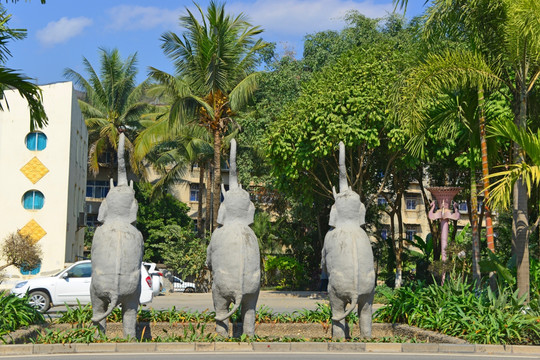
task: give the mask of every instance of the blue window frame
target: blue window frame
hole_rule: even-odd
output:
[[[32,210],[38,210],[42,208],[44,204],[44,194],[39,191],[35,190],[31,190],[26,192],[23,196],[23,206],[25,209]]]
[[[47,138],[45,134],[41,132],[32,132],[27,135],[25,140],[26,146],[29,150],[34,151],[40,151],[44,150],[47,144]]]
[[[41,263],[40,263],[33,269],[26,269],[24,266],[19,269],[21,274],[24,275],[36,275],[40,272],[41,268]]]
[[[105,198],[108,193],[110,186],[110,182],[108,181],[96,180],[89,180],[87,181],[86,192],[86,197],[93,198]]]
[[[190,201],[194,202],[197,201],[198,201],[199,185],[200,184],[192,184],[194,183],[190,184]]]
[[[416,198],[412,197],[408,197],[410,198],[406,198],[406,209],[409,210],[416,210],[417,202]]]

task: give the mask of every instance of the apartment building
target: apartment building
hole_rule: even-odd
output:
[[[87,167],[88,132],[80,111],[75,92],[71,82],[61,82],[40,86],[43,96],[43,106],[50,122],[42,129],[30,132],[29,127],[30,116],[26,100],[15,90],[5,90],[2,104],[4,111],[0,111],[0,164],[3,174],[0,178],[0,204],[2,204],[2,216],[0,216],[0,244],[9,233],[19,232],[29,236],[42,247],[43,257],[41,264],[36,268],[26,272],[12,266],[5,269],[6,278],[0,287],[9,288],[20,279],[36,275],[46,275],[64,268],[65,263],[74,262],[83,254],[84,228],[84,209]]]

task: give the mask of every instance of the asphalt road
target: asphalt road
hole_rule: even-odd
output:
[[[314,292],[293,292],[271,291],[261,291],[256,308],[266,307],[277,313],[300,311],[304,309],[312,310],[316,310],[318,303],[328,303],[328,301],[326,293]],[[174,306],[179,310],[202,311],[206,310],[213,311],[212,293],[171,293],[161,294],[153,299],[153,301],[143,307],[147,309],[162,310],[166,310],[170,309]],[[67,310],[65,306],[57,306],[50,309],[48,313],[51,317],[55,317],[57,313]]]
[[[300,311],[304,309],[312,310],[316,310],[318,303],[328,303],[327,294],[316,292],[290,292],[268,291],[261,291],[256,308],[267,307],[278,313]],[[195,311],[213,310],[212,293],[173,293],[155,297],[153,301],[146,307],[158,310],[170,309],[174,306],[178,309],[183,309]]]

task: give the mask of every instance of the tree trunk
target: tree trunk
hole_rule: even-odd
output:
[[[519,296],[526,295],[526,303],[530,300],[529,295],[530,287],[529,270],[528,217],[528,196],[525,183],[520,179],[514,184],[513,193],[513,203],[512,246],[515,251],[517,271],[517,283]],[[526,129],[527,94],[525,85],[522,83],[519,99],[519,110],[517,114],[516,123],[517,127],[521,129]],[[519,145],[514,142],[514,159],[517,164],[523,163],[523,159]]]
[[[478,291],[481,285],[481,274],[479,265],[480,257],[480,238],[478,222],[478,205],[477,196],[476,169],[474,158],[474,154],[471,148],[470,157],[470,192],[471,200],[470,219],[472,230],[472,255],[473,277],[475,284],[475,289]]]
[[[212,201],[212,191],[213,187],[212,180],[213,166],[209,163],[211,162],[207,162],[208,168],[207,174],[206,189],[206,198],[205,221],[205,232],[211,232],[211,217],[212,205],[211,207]]]
[[[403,239],[403,224],[402,211],[401,213],[402,206],[398,205],[398,208],[396,212],[398,220],[398,230],[399,228],[397,242],[395,249],[396,255],[396,265],[395,284],[394,289],[399,289],[402,284],[402,271],[403,273],[402,267]],[[402,197],[400,193],[397,197],[399,204],[401,204]]]
[[[199,165],[199,187],[198,196],[197,225],[197,231],[199,237],[203,237],[204,233],[203,214],[203,192],[205,188],[204,183],[205,165],[202,161]]]
[[[221,160],[220,155],[222,138],[221,140],[221,133],[218,128],[213,132],[214,138],[214,153],[213,164],[214,168],[213,185],[213,196],[212,213],[213,217],[212,222],[212,230],[216,229],[218,226],[217,220],[219,207],[221,200],[221,192],[220,188],[221,184]]]
[[[484,195],[484,201],[483,203],[485,211],[486,233],[487,247],[491,252],[495,253],[494,237],[493,230],[491,213],[487,204],[489,197],[489,189],[490,182],[488,178],[489,174],[488,155],[486,138],[485,125],[484,105],[485,101],[484,96],[484,91],[481,84],[478,88],[478,102],[479,120],[480,140],[481,146],[482,168]],[[490,287],[492,291],[496,291],[497,287],[496,272],[490,272],[489,279]]]

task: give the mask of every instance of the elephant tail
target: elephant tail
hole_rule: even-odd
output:
[[[98,323],[103,320],[107,318],[112,312],[116,306],[118,302],[118,296],[117,294],[113,294],[110,300],[110,302],[106,311],[100,315],[94,315],[91,320],[95,323]]]
[[[356,306],[358,302],[358,295],[352,299],[351,304],[349,309],[345,311],[343,315],[339,317],[332,317],[332,320],[335,321],[340,321],[344,319],[353,311]]]
[[[216,315],[215,320],[219,321],[223,321],[227,319],[233,314],[236,312],[240,305],[242,301],[242,294],[240,294],[236,296],[235,303],[233,307],[225,316],[219,317],[217,317]]]

